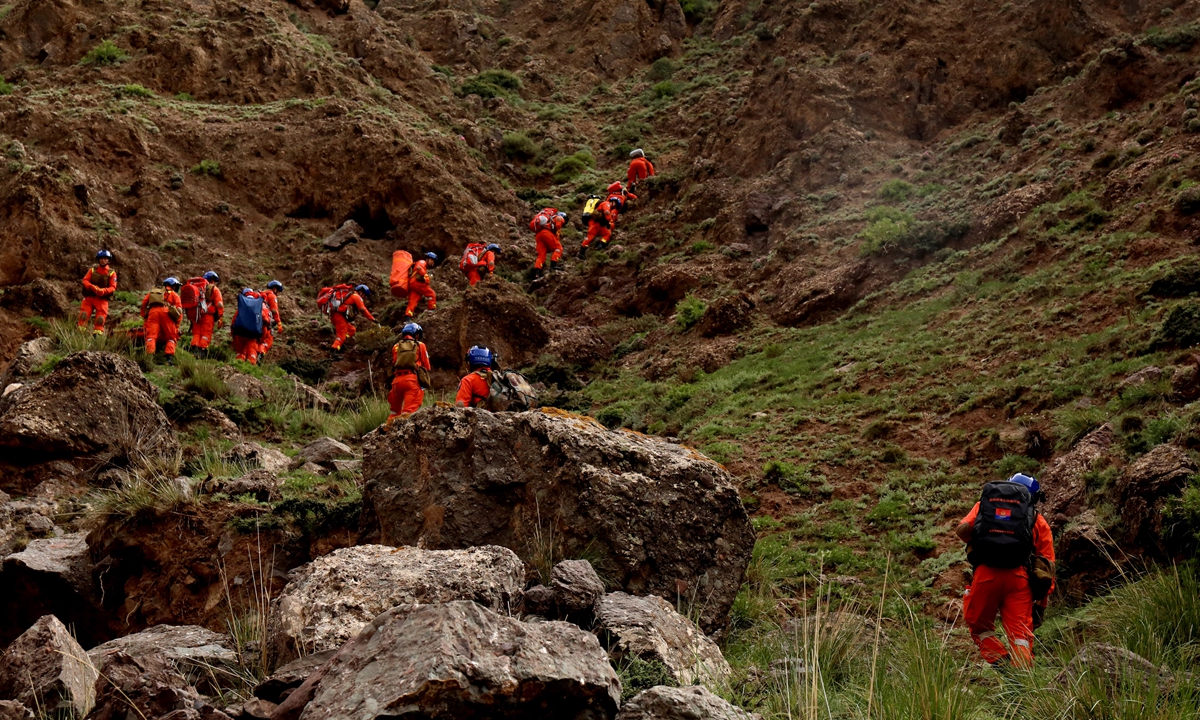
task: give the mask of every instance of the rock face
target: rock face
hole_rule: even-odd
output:
[[[0,388],[6,387],[13,382],[23,382],[26,377],[49,357],[54,348],[54,340],[49,337],[40,337],[24,343],[20,346],[15,357],[0,377]]]
[[[427,312],[421,322],[438,329],[438,333],[429,333],[426,340],[431,363],[435,370],[442,369],[466,372],[465,355],[470,347],[477,344],[486,346],[498,353],[504,368],[523,367],[537,359],[552,338],[548,321],[520,288],[504,281],[481,284],[467,290],[458,303],[440,305],[438,309]]]
[[[57,538],[32,540],[24,550],[6,557],[0,572],[0,647],[18,636],[44,615],[53,615],[61,618],[71,625],[81,642],[90,645],[106,636],[106,620],[97,600],[92,575],[93,568],[86,541],[86,533],[81,532]]]
[[[753,311],[756,305],[745,293],[736,295],[718,298],[709,304],[698,326],[698,331],[702,336],[710,338],[731,334],[751,324],[753,320]]]
[[[669,603],[657,596],[637,597],[618,592],[606,595],[596,604],[596,630],[615,661],[631,655],[647,661],[658,661],[667,667],[680,684],[687,685],[702,682],[717,682],[731,675],[731,669],[716,644],[701,632],[695,624],[675,611]]]
[[[134,658],[157,655],[167,661],[179,672],[197,671],[202,673],[207,667],[218,667],[223,664],[233,664],[237,662],[237,655],[231,637],[199,626],[185,626],[159,625],[146,630],[101,644],[88,651],[88,656],[96,667],[103,671],[109,659],[119,652]]]
[[[340,549],[294,571],[285,590],[271,605],[268,639],[275,661],[287,661],[297,656],[337,648],[359,632],[371,619],[389,608],[469,599],[499,612],[510,612],[519,602],[524,580],[524,565],[512,551],[501,547],[477,547],[466,550],[424,550],[417,548],[370,545]]]
[[[1041,511],[1054,529],[1058,530],[1071,518],[1084,510],[1086,495],[1086,482],[1084,477],[1100,459],[1106,456],[1114,438],[1111,428],[1106,424],[1088,434],[1075,445],[1070,452],[1052,461],[1039,480],[1047,495]]]
[[[1184,451],[1173,445],[1163,443],[1127,467],[1114,486],[1116,505],[1120,510],[1124,532],[1124,539],[1128,543],[1156,544],[1161,535],[1164,503],[1169,496],[1178,495],[1186,484],[1189,477],[1197,472],[1197,466]]]
[[[26,465],[58,459],[90,458],[121,462],[133,458],[176,452],[179,446],[167,417],[156,401],[158,391],[144,377],[136,364],[113,353],[88,351],[76,353],[64,359],[53,372],[41,380],[21,388],[0,400],[0,450],[13,462]],[[103,412],[91,412],[92,407]]]
[[[302,719],[404,717],[415,718],[572,718],[578,720],[603,720],[616,713],[620,696],[620,683],[595,637],[562,621],[528,624],[493,612],[477,604],[463,601],[421,606],[411,610],[395,608],[379,616],[329,662]]]
[[[274,473],[286,471],[291,463],[290,459],[281,452],[273,448],[267,448],[255,442],[244,442],[235,446],[225,453],[224,458],[228,461],[241,463],[250,468],[259,468]]]
[[[32,627],[10,644],[0,658],[0,697],[12,699],[30,708],[37,707],[45,708],[51,715],[61,711],[72,712],[78,717],[88,715],[95,703],[95,685],[99,674],[83,650],[60,621],[51,614],[39,619]]]
[[[613,584],[635,594],[656,594],[673,599],[680,593],[706,599],[699,620],[707,632],[724,626],[749,559],[755,535],[729,474],[722,467],[687,448],[628,432],[611,432],[591,419],[551,409],[499,415],[465,408],[426,409],[370,439],[365,447],[363,541],[437,548],[461,548],[492,544],[508,547],[527,559],[552,548],[543,547],[553,538],[555,555],[578,556],[587,548],[602,553],[605,573]]]
[[[280,703],[287,694],[299,687],[314,673],[328,662],[335,654],[336,650],[327,650],[298,658],[276,669],[273,673],[254,688],[254,696],[272,703]]]
[[[844,310],[859,299],[862,285],[872,273],[870,263],[859,261],[810,277],[804,277],[804,268],[796,267],[781,272],[777,293],[778,298],[770,307],[769,313],[778,324],[790,326],[798,326],[827,314]]]
[[[323,247],[330,250],[336,250],[340,249],[345,245],[359,240],[361,235],[365,231],[358,223],[353,220],[347,220],[337,230],[322,241]]]
[[[627,703],[616,716],[616,720],[760,720],[761,716],[746,712],[715,695],[702,686],[678,687],[656,686],[639,694]]]

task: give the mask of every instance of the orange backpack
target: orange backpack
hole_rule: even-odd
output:
[[[408,297],[409,281],[413,260],[412,256],[408,251],[398,250],[393,253],[393,257],[389,280],[391,296],[403,298]]]
[[[486,252],[486,245],[479,243],[472,243],[467,245],[460,262],[460,270],[464,272],[471,268],[479,266]]]
[[[336,313],[341,311],[341,307],[345,301],[353,291],[353,286],[346,284],[339,284],[332,287],[326,287],[321,289],[317,297],[317,308],[327,315],[331,316]]]
[[[554,220],[558,213],[557,209],[553,208],[545,208],[537,214],[531,219],[530,226],[531,231],[536,232],[543,230],[555,230],[554,224]]]

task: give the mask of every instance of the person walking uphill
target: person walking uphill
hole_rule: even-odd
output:
[[[335,332],[335,338],[331,347],[334,352],[340,352],[345,342],[356,334],[356,329],[352,322],[356,313],[360,311],[365,319],[374,322],[376,321],[364,303],[363,298],[372,296],[368,286],[361,284],[352,288],[347,284],[340,284],[331,288],[323,288],[317,296],[317,307],[330,316]]]
[[[269,320],[263,330],[263,335],[259,349],[260,356],[265,354],[273,347],[274,334],[282,334],[283,326],[278,306],[278,294],[283,292],[283,284],[277,280],[273,280],[268,283],[267,288],[261,292],[266,307],[269,312]]]
[[[408,301],[406,311],[406,317],[413,317],[416,308],[422,296],[428,299],[427,306],[431,310],[436,308],[436,294],[431,286],[432,278],[430,267],[437,265],[437,255],[432,252],[426,252],[423,259],[414,262],[409,271]]]
[[[151,356],[155,355],[158,348],[158,341],[162,341],[167,364],[173,364],[177,341],[179,337],[178,324],[183,316],[182,304],[178,291],[182,284],[174,277],[168,277],[163,282],[163,288],[152,290],[146,294],[141,304],[140,313],[144,320],[145,342],[146,352]]]
[[[627,185],[631,190],[636,189],[637,184],[644,179],[655,175],[655,169],[652,163],[646,158],[643,150],[639,148],[632,151],[630,154],[631,161],[627,172]]]
[[[537,254],[534,266],[536,274],[540,274],[545,264],[547,254],[550,253],[550,270],[555,271],[562,255],[561,230],[567,223],[569,219],[567,214],[554,208],[545,208],[531,219],[530,228],[535,234],[535,239]]]
[[[245,361],[253,365],[257,365],[264,333],[268,330],[271,319],[269,308],[262,294],[250,288],[244,288],[238,296],[234,315],[231,322],[232,343],[236,359]]]
[[[612,236],[612,229],[615,224],[617,213],[608,200],[604,200],[595,206],[588,220],[588,232],[581,245],[578,255],[578,259],[584,259],[588,248],[594,240],[599,239],[603,248],[607,246]]]
[[[408,323],[403,327],[400,340],[392,349],[394,376],[388,399],[390,409],[389,422],[398,417],[409,415],[420,408],[424,399],[424,389],[430,387],[429,374],[431,367],[426,346],[422,341],[423,333],[422,327],[415,323]]]
[[[477,407],[486,402],[490,394],[491,368],[495,361],[495,355],[487,347],[473,346],[468,351],[466,358],[469,369],[469,373],[461,379],[456,396],[456,405],[460,407]]]
[[[218,286],[220,280],[218,274],[213,271],[206,271],[202,278],[205,282],[202,301],[195,310],[196,320],[192,326],[191,352],[198,357],[207,357],[213,334],[219,329],[223,321],[224,309],[222,294]]]
[[[1033,478],[1019,473],[1005,481],[986,483],[981,497],[956,529],[957,536],[967,544],[967,558],[974,568],[972,583],[964,594],[963,617],[985,661],[995,666],[1009,664],[1028,669],[1033,663],[1033,632],[1041,617],[1054,584],[1054,549],[1051,527],[1034,506],[1041,496],[1039,483]],[[995,636],[995,619],[999,612],[1012,653]]]
[[[103,334],[109,307],[109,301],[117,287],[117,275],[115,270],[111,268],[112,253],[106,249],[102,249],[95,254],[97,265],[89,269],[82,278],[83,295],[77,324],[79,328],[85,328],[94,315],[94,332],[98,335]]]
[[[466,276],[470,286],[475,286],[488,274],[494,274],[496,256],[501,250],[499,245],[494,243],[485,245],[481,243],[472,243],[467,246],[460,262],[460,268]]]

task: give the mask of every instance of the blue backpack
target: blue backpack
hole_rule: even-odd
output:
[[[243,294],[238,295],[237,313],[231,329],[231,333],[238,336],[252,338],[261,338],[263,331],[263,319],[262,315],[264,299],[258,294]]]

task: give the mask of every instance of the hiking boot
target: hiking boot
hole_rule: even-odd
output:
[[[165,364],[169,366],[174,366],[175,362],[174,361],[174,355],[165,355]]]
[[[577,259],[581,260],[585,259],[587,248],[586,246],[581,246],[577,254]]]
[[[561,271],[561,266],[560,268],[561,263],[554,261],[549,261],[549,272],[553,273]]]

